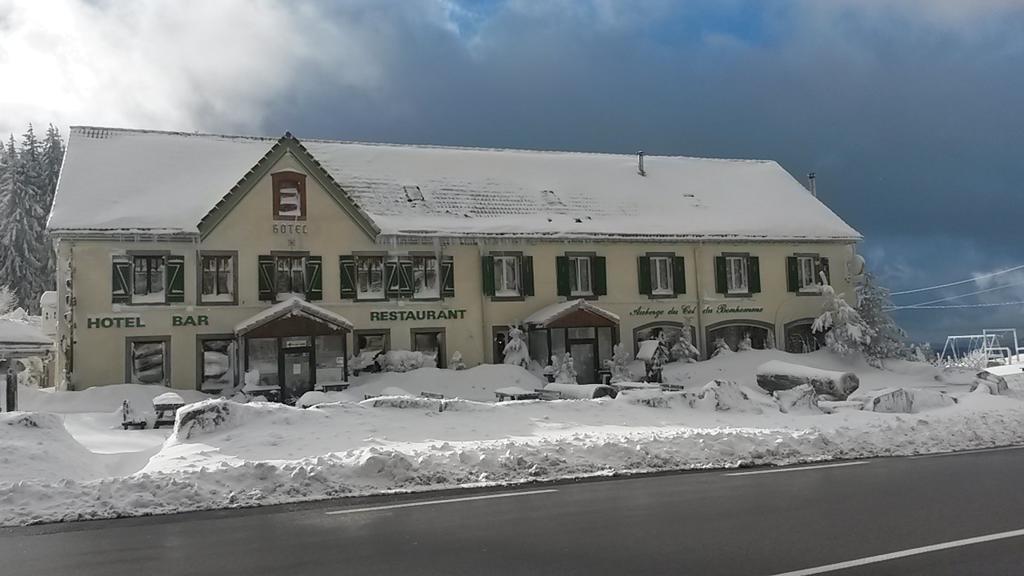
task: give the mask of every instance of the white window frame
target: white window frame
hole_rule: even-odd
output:
[[[162,304],[167,302],[167,256],[159,254],[135,254],[131,256],[132,269],[131,284],[131,304]],[[140,260],[160,260],[162,287],[154,290],[152,285],[146,293],[139,293],[136,284],[136,276],[138,272],[138,265]],[[153,284],[150,280],[146,284]]]
[[[234,254],[200,254],[200,303],[227,303],[235,301],[236,258]],[[206,265],[208,260],[227,259],[228,267],[225,271],[217,267],[214,271],[214,292],[206,292]],[[227,276],[227,292],[220,292],[217,276],[225,272]],[[276,282],[276,261],[275,263],[275,284]]]
[[[494,295],[497,297],[517,297],[521,296],[521,287],[522,283],[521,268],[521,260],[519,256],[511,255],[498,255],[493,256],[494,268]],[[510,269],[513,272],[511,282],[507,273]]]
[[[303,254],[283,254],[274,256],[274,280],[275,300],[280,301],[289,298],[297,296],[301,298],[305,298],[306,292],[306,270],[307,256]],[[288,291],[282,291],[281,287],[278,282],[282,264],[285,260],[289,261],[288,273],[289,283],[292,289]],[[301,273],[301,281],[298,292],[295,289],[295,271]]]
[[[594,294],[593,289],[593,277],[592,256],[569,256],[569,270],[570,296],[591,296]],[[581,280],[585,277],[586,281],[584,286]]]
[[[386,258],[380,255],[355,256],[356,264],[356,277],[355,279],[357,300],[385,300],[387,295]],[[372,291],[368,288],[372,283],[372,277],[373,271],[370,267],[366,269],[366,287],[364,290],[363,275],[363,265],[372,261],[376,261],[379,265],[380,283],[380,287],[379,291]]]
[[[411,298],[421,300],[435,300],[440,299],[440,271],[438,259],[435,255],[412,255],[413,294]],[[426,281],[432,274],[433,278],[433,288],[427,288]],[[421,291],[421,283],[423,287]]]
[[[651,290],[651,294],[661,296],[674,294],[673,277],[673,258],[668,256],[650,256]]]
[[[745,256],[726,256],[726,282],[728,294],[750,294],[749,279],[748,258]]]
[[[798,282],[798,290],[801,292],[820,292],[819,279],[817,278],[818,258],[814,256],[797,256]]]

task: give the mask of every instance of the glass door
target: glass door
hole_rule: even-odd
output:
[[[589,384],[596,383],[596,366],[595,343],[591,341],[589,342],[575,342],[571,343],[570,350],[577,375],[577,382],[580,384]]]
[[[312,390],[313,385],[310,368],[311,362],[311,352],[307,349],[297,349],[293,350],[283,349],[283,394],[282,401],[289,404],[293,404],[306,392]]]

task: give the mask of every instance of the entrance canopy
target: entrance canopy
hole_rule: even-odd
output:
[[[47,336],[37,327],[25,321],[5,318],[0,320],[0,359],[18,359],[30,357],[46,357],[54,352],[54,344],[52,339]]]
[[[584,299],[578,299],[550,305],[535,312],[524,320],[524,324],[531,327],[542,328],[600,327],[617,327],[619,323],[619,316],[600,307]]]
[[[350,331],[354,326],[349,320],[342,316],[299,298],[295,297],[272,306],[235,326],[234,331],[237,336],[261,337],[326,335]]]

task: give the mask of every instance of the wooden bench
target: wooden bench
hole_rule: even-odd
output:
[[[542,400],[557,400],[562,399],[562,394],[557,391],[542,389],[535,389],[539,399]]]
[[[443,399],[445,398],[443,394],[434,393],[428,392],[421,392],[420,397],[432,399]]]
[[[515,393],[496,391],[495,394],[498,402],[521,400],[534,400],[540,398],[540,393],[536,391],[532,392],[526,391]]]

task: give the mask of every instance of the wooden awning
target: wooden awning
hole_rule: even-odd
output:
[[[345,317],[296,297],[270,307],[235,326],[236,336],[267,337],[332,335],[350,331],[353,327],[352,323]]]
[[[578,299],[550,305],[535,312],[524,320],[525,325],[537,328],[603,327],[618,327],[620,318],[615,314],[602,308],[591,302],[584,299]]]

